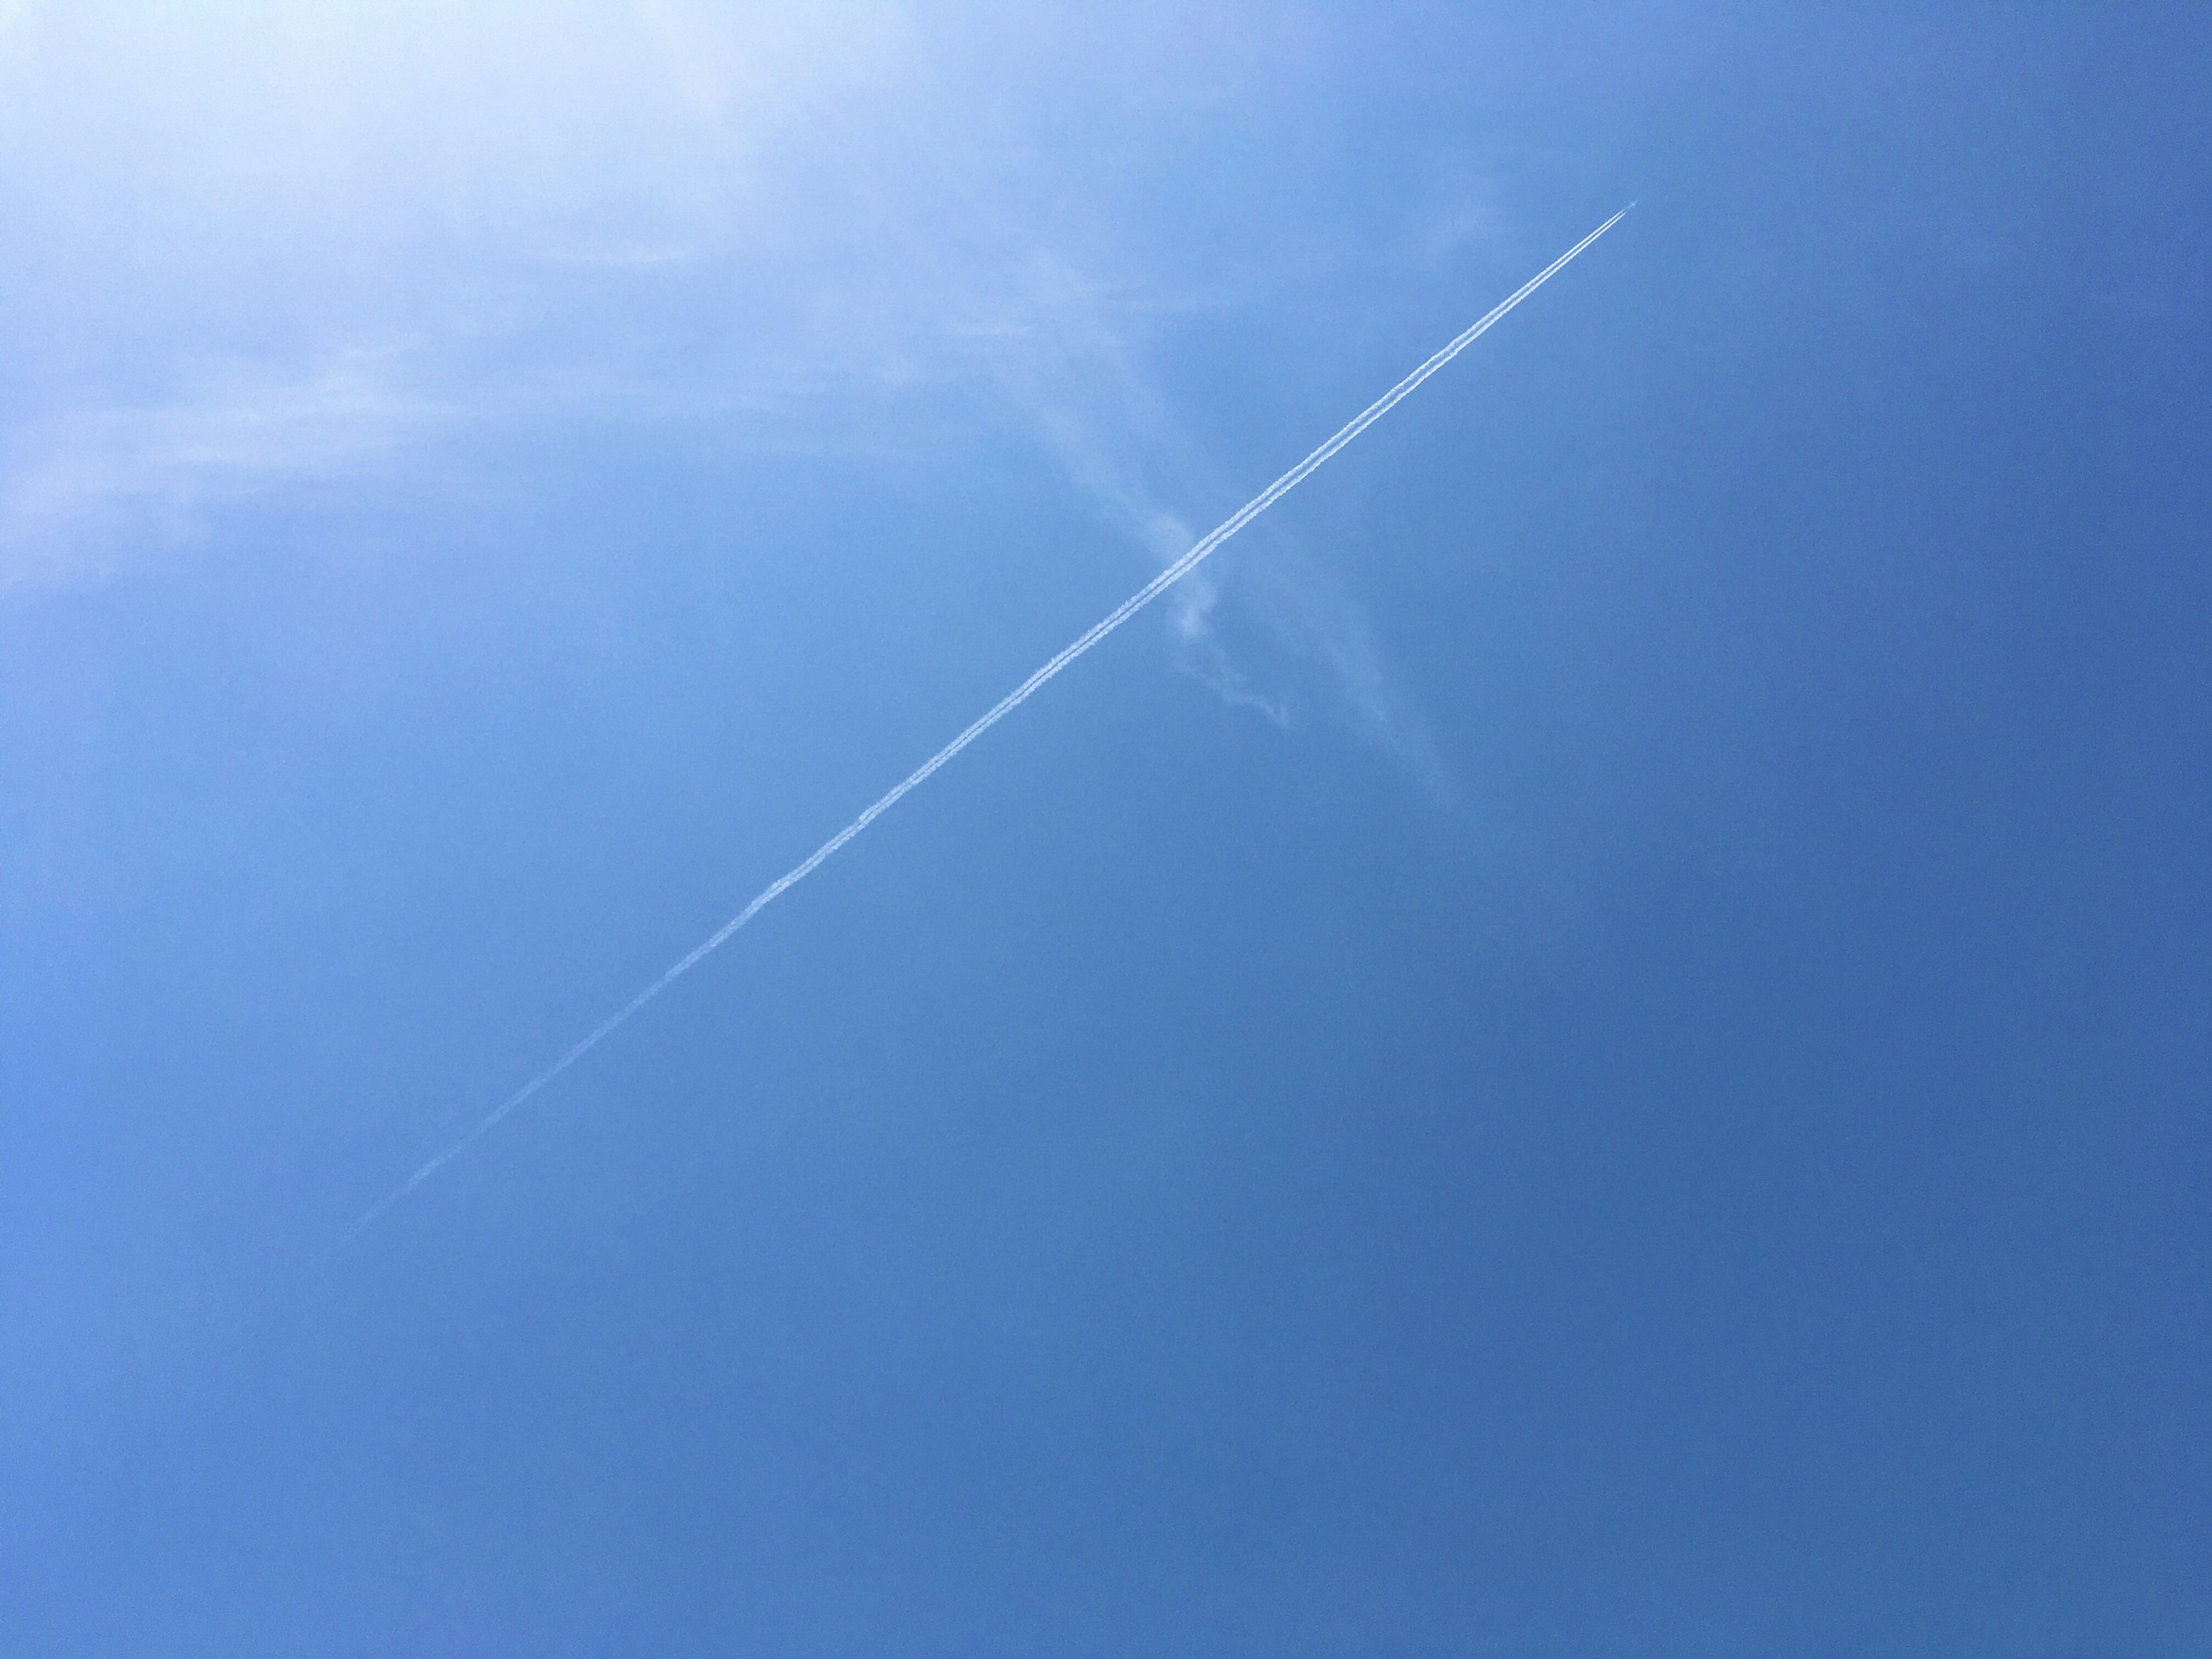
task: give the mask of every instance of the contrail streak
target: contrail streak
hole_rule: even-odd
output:
[[[1189,572],[1492,327],[1625,216],[1626,208],[1602,223],[1388,391],[1359,415],[1033,673],[800,863],[767,887],[733,917],[504,1101],[453,1145],[433,1158],[349,1227],[337,1242],[342,1247],[468,1149],[742,928],[777,897],[804,879],[908,793]]]

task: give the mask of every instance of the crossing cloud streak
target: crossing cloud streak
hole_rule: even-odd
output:
[[[1408,374],[1297,464],[1048,661],[797,866],[771,884],[717,930],[501,1103],[454,1143],[430,1159],[350,1225],[339,1239],[341,1246],[356,1237],[392,1206],[459,1157],[754,919],[763,908],[821,866],[876,820],[1056,677],[1173,586],[1504,318],[1626,216],[1625,208],[1595,228]]]

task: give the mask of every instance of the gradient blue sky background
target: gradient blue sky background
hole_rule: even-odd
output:
[[[0,1650],[33,1655],[2201,1655],[2211,1643],[2212,1009],[2212,27],[2202,9],[734,8],[0,5]],[[1631,198],[1629,220],[1167,602],[1102,647],[349,1249],[322,1258],[349,1222],[1029,672],[1441,343]]]

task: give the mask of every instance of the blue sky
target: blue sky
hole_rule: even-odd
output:
[[[2212,1284],[2204,1079],[2212,1070],[2212,577],[2207,574],[2212,27],[2187,9],[726,8],[0,6],[0,1647],[38,1654],[2191,1654],[2205,1645]],[[1631,198],[1630,219],[1177,591],[1092,653],[447,1170],[333,1255],[346,1225],[1014,684],[1434,349]]]

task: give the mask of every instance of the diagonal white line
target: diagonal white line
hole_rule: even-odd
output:
[[[716,931],[504,1101],[454,1143],[429,1160],[350,1225],[337,1242],[342,1246],[357,1237],[389,1209],[451,1163],[742,928],[777,897],[805,878],[908,793],[1189,572],[1500,320],[1626,216],[1626,208],[1607,220],[1401,380],[1300,462],[1034,672],[796,866],[778,878]]]

